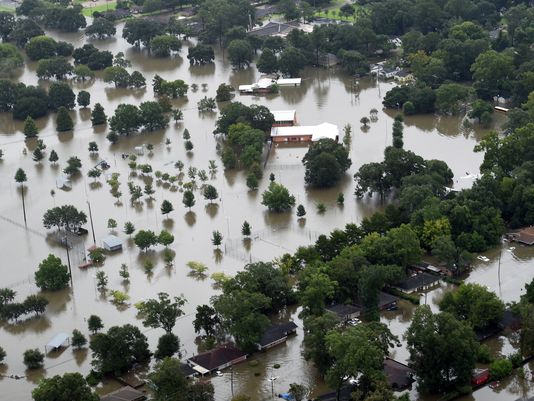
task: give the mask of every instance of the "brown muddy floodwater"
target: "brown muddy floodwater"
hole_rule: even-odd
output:
[[[185,315],[177,322],[175,333],[180,336],[184,357],[197,353],[192,322],[197,304],[207,303],[215,292],[211,279],[198,280],[188,275],[187,261],[197,260],[209,265],[209,272],[236,273],[247,261],[268,260],[314,241],[318,235],[351,222],[359,222],[379,207],[374,199],[355,200],[352,176],[363,163],[382,160],[384,147],[389,144],[393,113],[382,111],[381,99],[393,84],[361,80],[354,94],[351,77],[335,71],[307,69],[302,73],[303,85],[298,88],[282,88],[280,94],[261,97],[236,95],[236,100],[249,104],[258,103],[273,109],[296,109],[300,124],[315,124],[327,121],[342,127],[348,123],[354,127],[351,149],[352,166],[338,186],[327,190],[307,190],[304,185],[304,171],[301,162],[306,146],[273,147],[266,166],[265,176],[258,192],[248,192],[243,172],[224,172],[216,151],[217,139],[212,135],[217,113],[198,114],[196,103],[204,96],[214,96],[217,86],[224,82],[234,86],[255,81],[260,76],[254,67],[243,71],[234,71],[219,51],[214,66],[190,67],[185,56],[189,42],[175,58],[156,59],[126,43],[121,37],[123,24],[119,24],[116,39],[93,42],[97,47],[115,52],[123,51],[134,69],[141,71],[149,84],[156,73],[166,79],[180,79],[200,85],[198,91],[189,93],[187,98],[174,101],[174,106],[184,109],[185,123],[171,125],[166,130],[124,139],[112,147],[106,139],[106,130],[91,128],[90,110],[75,110],[71,114],[75,122],[75,132],[56,134],[53,115],[37,120],[48,153],[55,148],[60,160],[59,166],[50,166],[47,160],[38,165],[30,159],[35,143],[28,143],[29,153],[23,156],[25,145],[21,121],[13,121],[9,115],[0,115],[0,145],[6,156],[0,164],[0,211],[1,287],[13,287],[20,299],[38,291],[32,276],[39,262],[52,252],[66,261],[66,251],[43,229],[41,221],[44,212],[55,205],[72,204],[87,212],[87,201],[92,207],[97,243],[108,233],[107,220],[113,217],[118,223],[118,235],[125,240],[124,251],[109,256],[102,268],[109,277],[108,288],[126,291],[130,297],[131,306],[118,309],[96,291],[95,280],[96,268],[78,269],[85,249],[93,244],[90,234],[72,247],[73,286],[65,291],[43,294],[51,301],[44,317],[0,327],[0,344],[7,352],[6,364],[0,367],[0,374],[26,376],[22,381],[0,376],[0,400],[27,401],[38,378],[73,371],[89,373],[91,357],[87,351],[73,352],[72,348],[46,356],[44,370],[27,372],[22,362],[23,350],[37,347],[41,349],[58,332],[70,333],[75,327],[87,334],[86,318],[91,314],[101,315],[106,327],[131,323],[141,326],[133,304],[162,292],[185,295]],[[157,186],[154,200],[131,208],[127,193],[128,166],[121,153],[132,153],[135,146],[149,143],[156,145],[153,154],[139,157],[138,163],[150,163],[155,170],[177,174],[173,163],[181,159],[185,165],[207,170],[209,159],[217,160],[219,171],[209,182],[219,190],[221,201],[216,205],[207,205],[198,192],[195,206],[190,213],[182,205],[180,192]],[[405,147],[425,157],[445,160],[457,176],[477,172],[483,155],[473,153],[473,147],[486,131],[463,130],[460,118],[417,116],[406,119]],[[234,391],[247,393],[256,401],[271,399],[270,376],[279,377],[274,383],[274,393],[286,392],[290,382],[304,383],[317,393],[325,389],[316,376],[314,369],[301,355],[303,334],[302,329],[284,345],[254,357],[260,363],[254,367],[245,362],[234,369]],[[516,248],[513,252],[503,251],[499,282],[496,264],[499,255],[490,254],[491,262],[477,267],[468,279],[486,284],[500,293],[505,301],[516,300],[524,284],[534,276],[531,264],[533,249]],[[138,229],[171,230],[176,238],[172,248],[176,253],[174,268],[165,268],[160,248],[143,255],[121,231],[125,221],[132,221]],[[136,104],[153,99],[151,85],[143,90],[114,89],[98,78],[91,83],[72,82],[75,91],[83,89],[91,92],[91,105],[100,102],[109,116],[120,102]],[[272,171],[308,210],[305,224],[298,224],[294,213],[269,214],[259,202]],[[102,158],[111,164],[109,171],[121,173],[122,204],[116,205],[102,176],[95,186],[85,173]],[[75,179],[71,191],[56,190],[55,182],[67,158],[75,155],[83,161],[83,175]],[[483,389],[469,398],[478,400],[499,399],[513,400],[526,392],[524,382],[515,379],[501,389]],[[402,334],[408,325],[414,307],[403,304],[399,311],[389,313],[382,318],[396,334]],[[13,179],[17,167],[22,167],[28,175],[26,198],[28,229],[24,229],[20,195]],[[231,377],[228,371],[213,379],[217,401],[230,400]],[[27,84],[37,84],[36,63],[28,63],[17,79]],[[243,244],[239,230],[245,219],[252,225],[253,239],[249,250]],[[210,240],[212,230],[219,230],[225,237],[221,256],[214,253]],[[49,35],[81,47],[86,41],[82,33]],[[379,109],[378,119],[364,132],[358,121],[373,108]],[[186,155],[182,138],[183,128],[189,128],[195,148],[191,155]],[[171,200],[175,208],[168,220],[163,220],[159,208],[163,199]],[[153,351],[163,330],[143,329]],[[126,286],[118,274],[122,262],[130,268],[130,283]],[[101,149],[97,157],[90,157],[87,147],[89,141],[96,141]],[[147,257],[157,264],[151,275],[145,273],[142,266]],[[427,294],[427,302],[435,304],[444,288]],[[393,355],[401,361],[407,361],[407,351],[401,346]],[[345,205],[339,208],[335,201],[339,191],[345,194]],[[318,215],[315,210],[320,201],[328,207],[325,215]],[[107,383],[97,390],[104,393],[116,387],[118,383]],[[495,352],[500,352],[505,339],[494,344]],[[294,309],[286,312],[301,325]],[[414,399],[427,399],[413,390]],[[131,177],[134,183],[142,185],[141,178]],[[165,137],[172,141],[169,147],[164,145]],[[275,364],[282,365],[277,371],[271,367]]]

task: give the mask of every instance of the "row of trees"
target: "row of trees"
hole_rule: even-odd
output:
[[[21,302],[15,302],[16,292],[9,288],[2,288],[0,291],[0,319],[6,322],[16,322],[21,316],[30,314],[37,315],[44,313],[48,304],[48,300],[42,296],[38,295],[28,295],[25,300]],[[0,358],[0,364],[1,362],[2,358]],[[0,354],[2,354],[1,350]]]

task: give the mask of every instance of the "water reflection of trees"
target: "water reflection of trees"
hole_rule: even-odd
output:
[[[1,327],[8,333],[14,335],[18,335],[31,332],[36,334],[43,333],[51,327],[51,320],[47,316],[41,315],[42,316],[31,317],[13,324],[9,323],[4,323]]]
[[[196,224],[196,213],[192,211],[188,211],[184,216],[184,219],[188,226],[192,227],[193,226]]]
[[[209,63],[211,64],[201,65],[190,65],[189,69],[188,70],[192,77],[211,77],[215,72],[215,68],[216,68],[214,63]]]

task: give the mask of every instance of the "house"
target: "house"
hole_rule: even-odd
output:
[[[338,142],[339,138],[339,128],[333,124],[327,122],[314,126],[300,126],[278,127],[273,127],[271,130],[271,140],[276,143],[291,142],[315,142],[321,139],[331,139]]]
[[[102,247],[107,251],[113,252],[116,251],[122,250],[122,241],[121,239],[114,235],[108,235],[108,236],[102,239]]]
[[[393,295],[381,291],[380,293],[379,291],[379,296],[378,309],[382,311],[394,308],[397,306],[398,298]]]
[[[261,37],[274,36],[286,37],[291,31],[299,27],[299,22],[295,21],[285,22],[269,21],[264,25],[260,27],[253,29],[247,33],[250,35]]]
[[[475,387],[480,386],[486,383],[490,378],[490,376],[489,369],[481,369],[479,368],[474,370],[471,379],[471,384]]]
[[[300,86],[302,81],[301,78],[278,78],[270,76],[262,76],[257,82],[252,84],[246,85],[239,85],[238,89],[241,94],[258,94],[273,93],[275,86],[286,87],[293,87]]]
[[[361,313],[361,308],[358,306],[347,304],[336,304],[326,307],[327,311],[337,316],[340,320],[345,321],[351,320],[359,317]]]
[[[526,245],[533,245],[534,243],[534,226],[530,226],[525,228],[524,228],[515,232],[509,233],[508,232],[507,237],[513,241]]]
[[[288,336],[296,333],[297,327],[298,327],[293,321],[285,323],[270,326],[264,333],[261,338],[258,344],[258,349],[261,351],[266,350],[273,347],[286,341]]]
[[[247,359],[247,355],[232,344],[225,344],[208,351],[199,354],[187,359],[187,363],[200,375],[204,375],[218,370],[222,370],[236,364],[244,361]]]
[[[411,276],[394,284],[393,287],[405,293],[410,294],[415,292],[426,291],[433,288],[438,286],[440,284],[441,278],[435,275],[423,272]]]
[[[180,363],[180,369],[184,376],[184,377],[189,378],[191,378],[197,375],[198,374],[191,366],[186,363]]]
[[[386,380],[393,390],[398,391],[404,390],[410,387],[414,380],[415,371],[408,366],[390,358],[386,358],[384,361],[384,373]]]
[[[279,86],[284,87],[296,87],[301,85],[302,79],[300,78],[278,78],[275,83]]]
[[[138,390],[137,390],[130,386],[124,386],[124,387],[105,395],[100,398],[101,401],[143,401],[147,399],[144,393]]]
[[[441,274],[442,270],[438,267],[436,267],[426,262],[419,262],[421,263],[414,264],[410,266],[411,269],[420,272],[426,272],[432,274]]]
[[[293,126],[297,124],[296,110],[280,110],[278,111],[271,111],[274,117],[275,123],[274,121],[273,127]]]

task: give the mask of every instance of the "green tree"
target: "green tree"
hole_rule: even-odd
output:
[[[93,126],[98,125],[105,124],[107,121],[107,117],[103,108],[100,103],[96,103],[91,113],[91,121]]]
[[[305,335],[303,342],[304,344],[304,356],[306,360],[311,360],[314,364],[321,374],[325,374],[327,370],[332,364],[332,359],[326,343],[326,335],[340,322],[333,314],[327,313],[319,315],[312,315],[304,319]]]
[[[39,60],[37,67],[36,73],[39,78],[44,79],[49,79],[54,78],[58,80],[62,80],[64,79],[73,72],[73,66],[67,61],[65,57],[59,57],[55,57]],[[50,96],[50,90],[49,93]]]
[[[68,286],[70,275],[67,267],[61,263],[61,259],[49,253],[49,256],[40,263],[38,269],[35,273],[35,283],[40,289],[54,291],[59,290]]]
[[[111,131],[115,132],[119,135],[128,135],[133,132],[139,129],[142,124],[142,121],[139,109],[136,106],[128,104],[119,104],[115,110],[114,115],[109,119],[109,123]]]
[[[347,50],[341,49],[338,55],[340,59],[340,64],[347,73],[351,75],[363,75],[368,73],[370,69],[370,66],[366,58],[360,52],[353,50]]]
[[[296,401],[303,401],[306,396],[308,393],[308,389],[304,385],[296,383],[291,383],[289,386],[289,394],[291,394],[295,400]]]
[[[11,13],[7,11],[4,11],[0,12],[0,36],[3,40],[3,42],[7,42],[10,35],[14,29],[15,27],[15,16]]]
[[[158,240],[157,236],[153,231],[149,230],[139,230],[134,237],[134,242],[137,247],[142,251],[144,251],[153,246],[157,244]]]
[[[90,104],[90,93],[82,90],[83,91],[78,92],[77,98],[77,102],[80,107],[85,108]]]
[[[24,125],[23,132],[26,138],[32,138],[37,137],[38,133],[39,132],[34,120],[31,116],[28,116],[25,120]]]
[[[32,155],[32,160],[38,163],[40,163],[43,158],[44,158],[44,154],[43,153],[39,147],[37,147],[34,151]]]
[[[203,194],[205,199],[210,201],[210,203],[211,203],[219,197],[219,195],[217,189],[213,186],[208,184],[204,187]]]
[[[213,48],[211,46],[204,44],[200,43],[195,46],[189,47],[188,52],[187,58],[189,59],[190,64],[195,65],[199,65],[212,63],[215,57]]]
[[[243,236],[248,237],[251,235],[251,225],[246,221],[245,220],[242,226],[241,231],[241,232]]]
[[[73,72],[77,80],[83,81],[94,78],[95,74],[90,68],[86,65],[81,64],[74,67],[74,71]]]
[[[155,401],[165,401],[173,399],[178,400],[185,400],[188,386],[188,381],[184,376],[181,367],[181,363],[178,359],[167,357],[160,361],[155,365],[154,369],[148,376],[149,384],[154,392]]]
[[[238,289],[212,298],[212,305],[220,316],[222,327],[230,333],[235,339],[238,346],[246,352],[254,350],[261,336],[270,323],[268,318],[259,311],[269,308],[270,300],[267,296],[260,293]]]
[[[159,35],[152,38],[149,43],[149,47],[151,52],[158,57],[166,57],[170,56],[171,50],[176,52],[180,51],[182,44],[180,40],[176,36],[170,35]]]
[[[49,162],[53,163],[54,165],[59,159],[59,158],[56,151],[52,149],[49,156]]]
[[[224,84],[226,83],[221,83],[218,87],[216,93],[216,101],[221,102],[226,101],[230,101],[232,97],[232,93],[235,89],[230,85]]]
[[[158,339],[158,344],[156,352],[155,351],[154,356],[157,360],[161,360],[169,357],[173,357],[177,353],[179,353],[180,345],[179,338],[175,334],[171,333],[167,333],[163,335]]]
[[[274,51],[268,48],[264,48],[257,63],[258,70],[262,73],[269,74],[274,73],[278,71],[278,60]]]
[[[130,235],[134,233],[135,231],[135,227],[133,223],[129,221],[126,221],[124,225],[124,230],[125,234]]]
[[[321,139],[311,145],[302,161],[306,169],[305,174],[305,182],[310,185],[318,187],[326,187],[334,185],[342,175],[351,165],[351,161],[348,155],[348,150],[341,144],[329,139]]]
[[[56,118],[56,131],[61,132],[69,131],[72,130],[74,125],[72,119],[69,114],[68,110],[65,107],[61,106],[58,110]]]
[[[87,321],[88,323],[88,329],[94,334],[96,333],[104,327],[102,321],[100,317],[96,315],[90,315],[90,316]]]
[[[23,361],[27,368],[30,369],[38,369],[43,367],[44,363],[44,354],[41,352],[36,348],[37,349],[29,349],[24,352],[23,357]]]
[[[410,326],[405,336],[410,354],[411,366],[415,369],[419,383],[425,390],[433,392],[447,391],[456,386],[468,384],[475,364],[478,346],[472,330],[467,324],[457,320],[449,313],[433,314],[429,307],[425,305],[419,307],[415,312]]]
[[[253,50],[249,42],[243,39],[237,39],[230,42],[227,50],[229,59],[231,63],[235,68],[240,69],[249,65],[252,61],[253,54]]]
[[[213,231],[212,234],[212,240],[211,238],[212,244],[218,248],[222,243],[223,236],[222,235],[219,231]]]
[[[98,39],[103,39],[114,36],[116,32],[116,29],[113,22],[107,19],[108,18],[98,17],[99,18],[94,18],[93,23],[85,29],[85,35],[91,37]]]
[[[331,387],[336,389],[338,400],[341,388],[349,378],[358,378],[358,388],[365,398],[370,389],[372,381],[382,377],[384,366],[384,359],[388,354],[388,348],[398,344],[398,340],[383,323],[371,323],[369,324],[361,324],[355,327],[351,327],[344,331],[332,331],[326,335],[325,342],[334,364],[327,369],[325,377],[326,381]]]
[[[306,58],[301,50],[293,47],[288,47],[282,51],[278,63],[279,70],[285,75],[288,75],[292,77],[298,76],[300,71],[306,64]]]
[[[269,211],[279,212],[283,212],[289,210],[295,203],[295,197],[291,195],[286,187],[281,184],[275,182],[271,182],[268,189],[262,194],[262,204],[268,207]]]
[[[163,200],[160,208],[161,212],[164,216],[168,217],[168,214],[174,210],[173,206],[171,202],[167,200]]]
[[[495,360],[491,363],[489,368],[490,372],[491,379],[498,381],[504,379],[512,374],[513,370],[512,362],[507,358],[500,358]]]
[[[85,346],[87,342],[87,340],[83,334],[78,330],[74,329],[72,333],[71,342],[72,346],[78,349],[79,349]]]
[[[470,284],[462,284],[455,292],[447,292],[440,304],[440,310],[450,313],[460,320],[468,321],[475,329],[481,329],[497,325],[502,318],[504,313],[504,303],[498,298],[496,294],[488,290],[483,286],[476,284],[468,283]]]
[[[162,230],[158,236],[158,242],[162,245],[166,247],[167,247],[174,242],[174,235],[169,232],[165,230]]]
[[[138,328],[129,324],[122,326],[113,326],[105,333],[98,333],[93,336],[90,342],[90,348],[92,352],[93,359],[91,363],[94,368],[99,372],[103,374],[119,374],[126,371],[131,368],[134,364],[147,362],[150,358],[150,354],[146,337],[141,332]]]
[[[5,351],[1,346],[0,349],[0,363],[2,363],[6,356],[7,355]]]
[[[464,85],[453,83],[440,85],[436,90],[436,107],[441,113],[454,115],[458,114],[469,98],[471,93],[470,89]]]
[[[122,67],[116,66],[110,66],[105,68],[104,73],[104,82],[109,83],[113,83],[116,87],[120,87],[125,88],[129,86],[130,82],[130,75],[126,69]]]
[[[183,198],[182,203],[183,201],[184,206],[190,209],[195,205],[195,197],[192,191],[190,190],[186,190],[185,192],[184,190]]]
[[[167,293],[158,293],[158,299],[150,299],[141,303],[138,307],[138,311],[143,319],[143,325],[146,327],[157,328],[161,328],[167,332],[165,333],[171,333],[177,318],[183,315],[183,311],[182,308],[186,301],[183,297],[176,297],[170,298]]]
[[[208,305],[198,305],[196,309],[195,320],[194,318],[193,324],[196,334],[200,333],[203,329],[207,336],[211,336],[215,335],[217,327],[220,323],[220,319],[215,309]]]
[[[39,295],[29,295],[22,304],[27,314],[33,312],[37,315],[44,313],[48,304],[49,303],[47,299]]]
[[[304,206],[301,204],[299,204],[297,208],[297,213],[296,211],[297,217],[302,218],[306,215],[306,212]]]
[[[64,173],[71,176],[79,173],[82,166],[81,162],[79,158],[75,156],[71,156],[67,161],[67,165],[63,170]]]
[[[251,190],[254,191],[258,189],[259,183],[256,174],[249,172],[249,174],[247,174],[246,183],[247,187]]]
[[[493,108],[491,104],[481,99],[476,99],[471,105],[471,111],[467,114],[471,118],[477,118],[480,124],[484,124],[488,123],[487,119],[491,120],[491,115],[493,112]]]
[[[42,35],[31,38],[25,47],[26,53],[31,60],[35,61],[43,59],[48,59],[56,56],[57,42],[52,38],[48,36]]]
[[[145,45],[143,46],[148,46],[151,39],[164,33],[164,26],[162,23],[151,20],[139,18],[141,19],[131,19],[127,20],[123,30],[122,37],[129,43],[136,46]]]
[[[51,110],[58,111],[62,107],[68,110],[74,109],[75,105],[75,95],[72,89],[67,83],[63,82],[55,82],[50,85],[48,93],[48,103]]]
[[[32,397],[34,401],[66,400],[77,401],[98,401],[99,399],[98,395],[94,392],[80,373],[66,373],[62,376],[56,375],[50,378],[44,378],[40,380],[37,386],[32,392]]]
[[[169,120],[168,116],[164,112],[163,108],[158,102],[152,101],[147,101],[140,104],[139,108],[141,125],[142,124],[145,130],[149,131],[153,131],[158,129],[162,129],[167,127]]]
[[[510,89],[510,82],[513,78],[515,72],[514,57],[510,54],[504,52],[500,53],[493,50],[489,50],[478,55],[475,61],[471,66],[471,70],[475,81],[473,85],[480,97],[487,99],[491,99],[502,91],[506,91]]]

